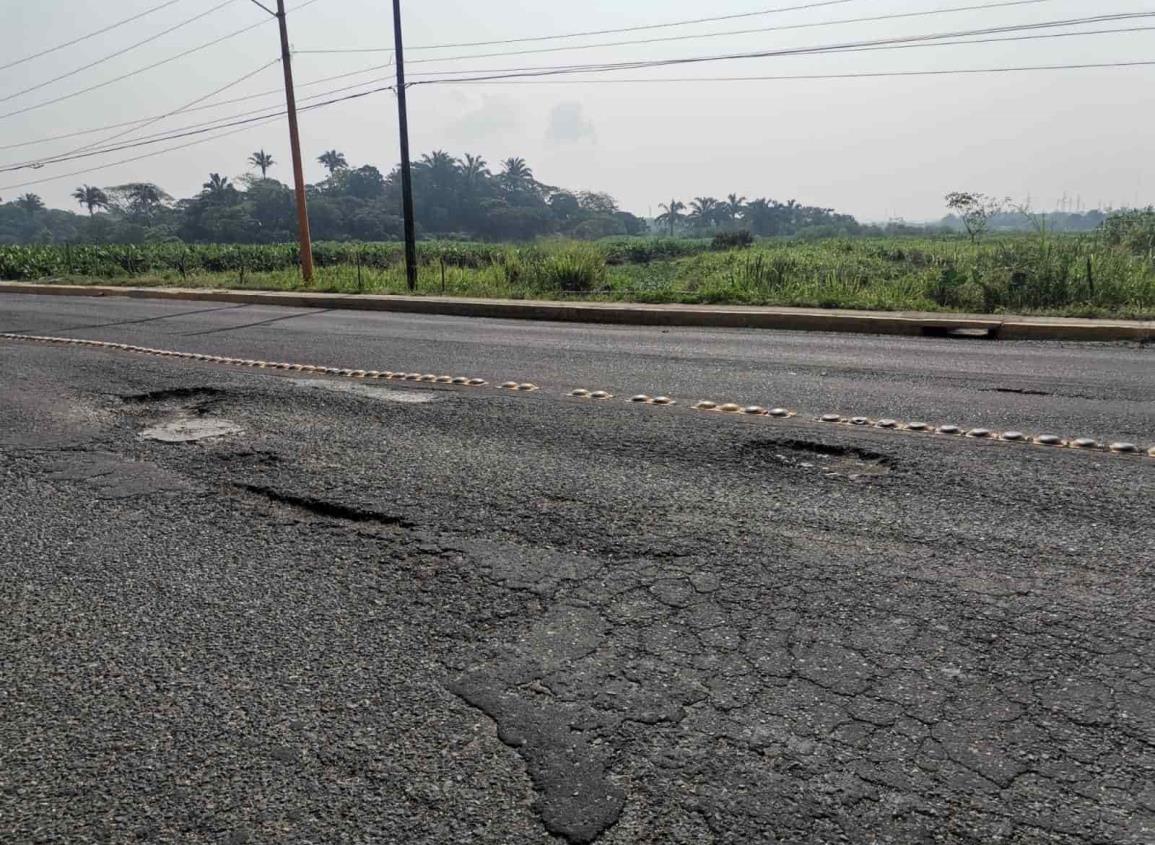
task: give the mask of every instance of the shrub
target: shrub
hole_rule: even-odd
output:
[[[606,278],[606,263],[599,251],[591,247],[577,245],[548,254],[534,263],[534,280],[541,288],[574,293],[589,292],[604,285]]]
[[[1112,246],[1122,247],[1137,255],[1155,257],[1155,206],[1140,210],[1132,210],[1117,212],[1109,216],[1102,226],[1102,232],[1107,243]]]
[[[749,248],[754,242],[754,238],[750,231],[743,230],[731,231],[719,232],[713,236],[711,243],[711,248],[715,250],[724,250],[740,248]]]

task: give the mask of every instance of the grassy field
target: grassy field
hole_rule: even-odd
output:
[[[444,242],[421,243],[418,293],[507,298],[574,298],[660,303],[782,305],[898,310],[1028,313],[1080,316],[1155,317],[1155,258],[1151,253],[1111,245],[1098,235],[1018,235],[990,238],[975,245],[962,238],[876,238],[819,241],[763,240],[745,248],[726,248],[701,239],[619,239],[596,242],[548,241],[526,246]],[[301,289],[294,246],[186,246],[180,243],[140,246],[0,246],[0,279],[279,290]],[[316,245],[318,272],[312,290],[354,293],[406,293],[401,244],[325,243]]]

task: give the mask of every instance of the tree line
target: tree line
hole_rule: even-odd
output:
[[[802,233],[836,236],[858,234],[861,228],[858,222],[850,215],[836,213],[831,209],[802,205],[793,200],[783,203],[768,198],[759,198],[748,201],[746,197],[731,193],[723,201],[713,197],[695,197],[688,205],[676,199],[660,205],[662,213],[654,219],[671,237],[680,232],[696,236],[701,236],[723,231],[745,230],[756,236],[787,236]]]
[[[571,191],[539,181],[523,157],[507,158],[494,168],[481,156],[467,154],[459,158],[437,149],[412,164],[415,213],[419,236],[492,241],[519,241],[554,235],[585,239],[659,232],[705,237],[723,230],[744,229],[761,236],[792,235],[805,231],[832,234],[856,234],[859,228],[855,218],[823,209],[765,199],[750,200],[734,194],[722,201],[709,197],[697,197],[687,206],[676,199],[662,206],[663,214],[652,222],[620,209],[611,194],[593,191]],[[0,206],[0,243],[137,243],[176,240],[192,243],[278,243],[296,239],[296,215],[291,188],[268,174],[278,162],[262,148],[247,158],[252,172],[235,179],[212,172],[197,195],[177,200],[154,183],[138,182],[105,187],[82,184],[71,193],[81,212],[47,208],[39,196],[30,192]],[[326,169],[326,178],[307,187],[311,232],[317,240],[388,241],[402,237],[400,168],[385,174],[372,165],[353,166],[339,150],[327,150],[316,159]]]

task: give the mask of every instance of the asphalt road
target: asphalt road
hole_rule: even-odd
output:
[[[901,418],[1109,439],[1155,438],[1152,416],[1155,409],[1155,351],[1132,344],[1012,342],[738,330],[699,330],[565,324],[223,304],[0,294],[0,332],[38,332],[117,341],[195,352],[348,367],[476,375],[492,381],[530,381],[555,391],[583,387],[609,390],[617,394],[666,394],[690,401],[706,399],[795,408],[809,412]]]
[[[0,299],[0,331],[73,336],[243,357],[537,382],[537,393],[317,378],[116,352],[0,341],[0,842],[719,843],[823,842],[1148,843],[1155,841],[1155,531],[1155,460],[931,435],[692,412],[687,402],[705,397],[788,407],[1153,442],[1154,352],[1146,348],[575,326],[11,295]],[[140,434],[172,422],[234,424],[240,431],[195,443],[161,443]],[[566,398],[576,386],[676,395],[673,409]]]

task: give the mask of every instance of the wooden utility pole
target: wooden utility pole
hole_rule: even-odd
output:
[[[403,207],[407,284],[409,291],[415,291],[417,286],[417,260],[408,131],[406,89],[404,70],[403,43],[400,0],[393,0],[395,39],[395,56],[397,83],[396,91],[398,103]]]
[[[298,218],[298,230],[300,250],[300,263],[303,280],[307,283],[313,283],[314,269],[310,229],[307,208],[302,156],[300,146],[296,106],[284,0],[277,0],[277,11],[275,15],[279,25],[287,111]]]

